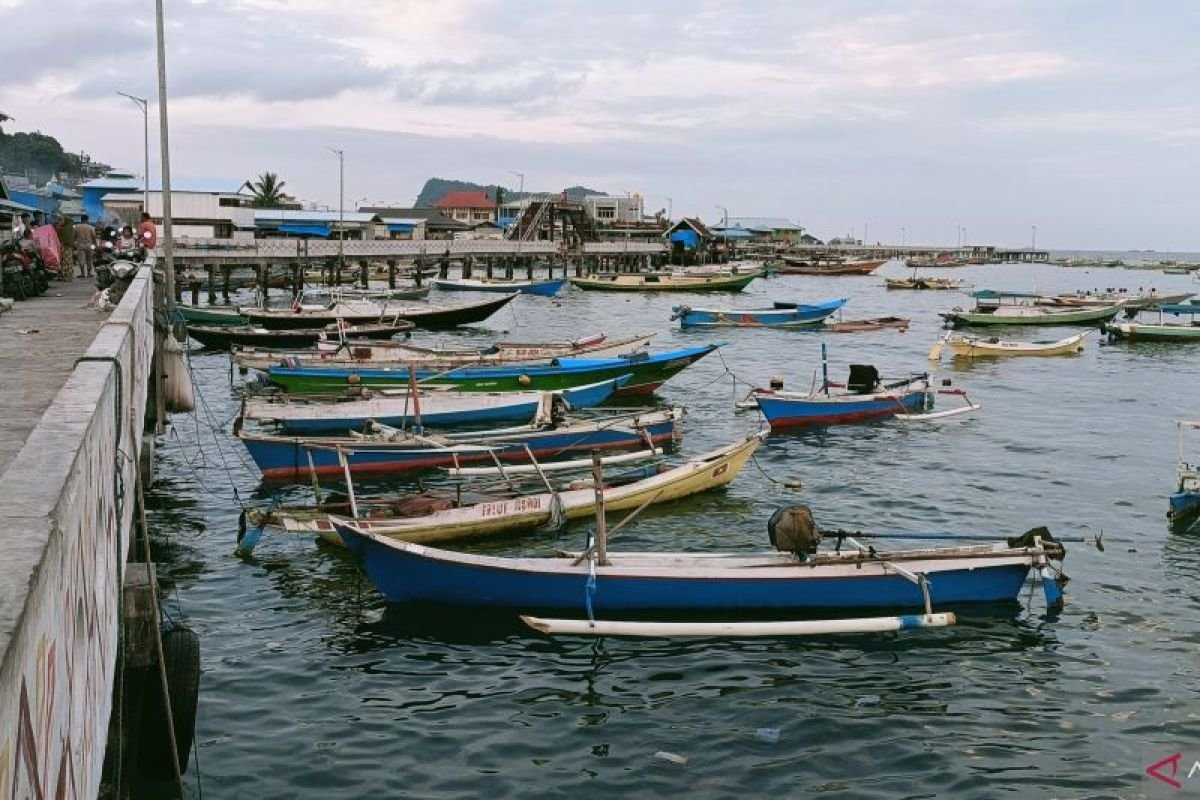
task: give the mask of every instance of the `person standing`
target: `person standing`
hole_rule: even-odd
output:
[[[88,215],[84,214],[81,218],[81,222],[74,226],[76,262],[81,276],[91,276],[94,264],[93,256],[96,243],[96,235],[95,228],[90,224]]]
[[[141,218],[137,231],[137,238],[140,244],[147,252],[153,250],[157,245],[157,228],[149,213],[143,212]]]
[[[62,260],[62,266],[61,275],[64,280],[70,280],[74,279],[75,247],[75,237],[74,226],[65,215],[58,215],[56,221],[56,229],[61,244]]]

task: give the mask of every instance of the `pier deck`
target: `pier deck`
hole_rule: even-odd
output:
[[[109,314],[84,307],[95,290],[92,279],[79,278],[69,283],[53,283],[46,295],[14,304],[12,311],[0,314],[0,476],[4,473],[72,371],[76,360],[85,353]],[[23,334],[18,331],[35,329],[36,333]]]

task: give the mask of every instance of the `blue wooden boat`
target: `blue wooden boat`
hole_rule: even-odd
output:
[[[686,305],[673,306],[672,320],[679,319],[682,328],[701,327],[809,327],[819,324],[846,304],[849,300],[842,298],[814,304],[795,304],[786,308],[725,309],[696,308]]]
[[[810,392],[790,392],[779,389],[755,389],[749,396],[773,429],[800,426],[821,426],[852,423],[902,414],[919,414],[931,407],[933,398],[926,374],[915,375],[890,383],[880,383],[877,370],[869,365],[851,365],[850,378],[844,388],[825,381],[822,387]]]
[[[401,390],[373,395],[368,398],[337,401],[266,397],[247,398],[242,405],[242,419],[276,424],[282,430],[291,435],[340,435],[355,430],[362,430],[371,422],[396,427],[413,426],[419,418],[422,425],[436,427],[485,424],[501,420],[526,421],[549,414],[557,394],[572,408],[585,408],[598,405],[608,399],[629,376],[622,376],[593,384],[554,392],[542,391],[484,393],[464,393],[451,390],[424,391],[415,396]]]
[[[512,293],[513,292],[548,297],[556,295],[567,282],[566,278],[561,279],[533,280],[528,281],[489,279],[439,279],[432,281],[440,290]]]
[[[713,344],[653,354],[639,353],[609,358],[557,358],[541,364],[508,364],[444,368],[413,365],[416,378],[425,386],[451,386],[463,392],[484,392],[536,390],[557,390],[591,384],[624,375],[631,377],[621,384],[620,394],[650,394],[677,373],[720,346]],[[294,394],[317,394],[343,391],[350,383],[377,389],[406,385],[410,379],[410,366],[359,367],[354,366],[271,366],[268,380]]]
[[[1188,462],[1185,455],[1183,440],[1185,430],[1200,430],[1200,421],[1177,421],[1179,448],[1176,491],[1169,497],[1168,517],[1173,527],[1189,527],[1194,522],[1200,519],[1200,466]]]
[[[465,607],[498,607],[519,610],[564,609],[599,617],[614,612],[750,612],[775,609],[814,610],[885,608],[930,608],[978,602],[1016,602],[1031,570],[1040,570],[1048,602],[1061,603],[1061,592],[1050,560],[1060,561],[1065,551],[1060,543],[1030,534],[1017,542],[889,551],[867,548],[852,538],[840,541],[839,551],[704,554],[655,552],[607,553],[607,561],[570,554],[539,558],[511,558],[455,552],[402,541],[374,532],[365,524],[331,516],[330,521],[388,602],[425,603]]]
[[[493,464],[493,456],[506,463],[528,463],[529,451],[540,461],[597,449],[608,450],[637,449],[651,444],[659,446],[679,439],[678,424],[685,414],[681,407],[571,421],[556,424],[539,421],[521,426],[496,430],[454,433],[424,433],[419,439],[395,430],[353,437],[290,437],[239,430],[238,435],[266,480],[305,480],[313,472],[321,476],[342,476],[337,450],[343,450],[351,474],[388,474],[458,465]]]

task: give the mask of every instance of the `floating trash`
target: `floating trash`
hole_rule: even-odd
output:
[[[654,754],[656,758],[676,764],[681,765],[686,765],[689,761],[689,757],[667,751],[659,751]]]

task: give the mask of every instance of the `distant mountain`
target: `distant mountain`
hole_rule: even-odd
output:
[[[484,191],[491,200],[496,200],[498,189],[502,190],[503,202],[519,199],[524,196],[509,187],[500,187],[496,185],[483,185],[468,181],[439,178],[430,178],[425,183],[415,202],[414,207],[423,208],[431,207],[446,194],[453,191]],[[563,190],[568,196],[579,198],[591,195],[602,195],[606,193],[581,186],[573,186]],[[526,191],[525,195],[534,194]]]

